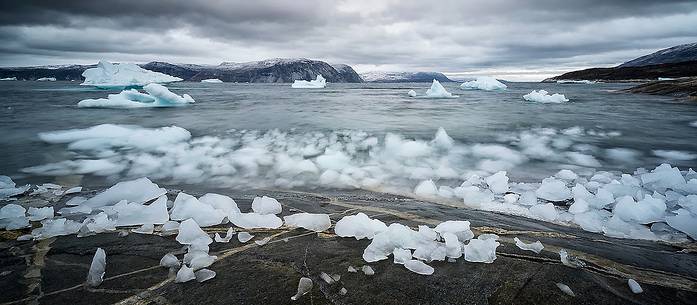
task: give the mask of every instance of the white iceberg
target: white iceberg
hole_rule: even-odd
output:
[[[534,90],[527,94],[522,97],[527,101],[543,103],[560,103],[570,101],[564,95],[556,93],[551,95],[545,90]]]
[[[309,88],[325,88],[326,86],[326,79],[321,75],[317,75],[316,79],[308,81],[304,80],[295,80],[293,84],[292,83],[292,88],[302,88],[300,89]]]
[[[408,96],[412,97],[416,97],[417,95],[417,93],[413,90],[409,90],[407,94],[408,94]]]
[[[143,203],[158,198],[167,192],[165,189],[160,187],[147,178],[140,178],[133,180],[119,182],[106,190],[85,201],[82,205],[87,206],[92,208],[96,208],[115,204],[123,200],[130,202]]]
[[[36,79],[36,81],[54,81],[58,80],[54,77],[44,77]]]
[[[144,86],[143,89],[146,93],[142,93],[135,89],[125,90],[117,94],[109,94],[107,98],[91,99],[86,99],[78,102],[77,106],[81,108],[123,108],[127,109],[134,108],[148,108],[173,107],[182,106],[195,103],[194,99],[186,93],[180,96],[170,91],[162,85],[153,83]]]
[[[445,89],[440,83],[440,82],[434,79],[431,86],[426,92],[424,96],[421,97],[426,98],[432,98],[436,99],[441,98],[457,98],[458,96],[452,94]]]
[[[508,87],[493,77],[485,76],[477,77],[476,80],[466,82],[460,85],[462,89],[473,89],[489,91],[496,90],[504,90]]]
[[[113,64],[106,61],[100,61],[96,68],[87,69],[81,74],[86,80],[80,85],[93,86],[98,88],[111,89],[121,89],[129,87],[139,87],[154,83],[167,83],[181,81],[183,79],[160,73],[144,69],[135,64],[129,63]]]
[[[324,231],[330,228],[331,224],[330,217],[326,214],[317,214],[303,213],[293,214],[294,215],[284,216],[283,218],[286,225],[293,227],[301,227],[311,231],[320,232]]]
[[[201,83],[223,83],[223,81],[219,79],[205,79],[201,80]]]

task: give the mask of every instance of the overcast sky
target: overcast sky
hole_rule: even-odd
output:
[[[352,65],[357,71],[439,71],[454,75],[490,74],[505,78],[540,78],[579,68],[614,65],[663,48],[685,43],[697,42],[697,1],[596,0],[548,1],[517,0],[507,1],[490,0],[480,1],[442,0],[435,1],[383,0],[338,0],[278,1],[256,0],[230,1],[217,0],[199,1],[180,0],[162,1],[140,0],[58,1],[4,0],[0,5],[0,66],[14,66],[74,63],[94,63],[100,59],[121,62],[165,61],[186,63],[217,64],[223,61],[241,62],[280,57],[302,57]]]

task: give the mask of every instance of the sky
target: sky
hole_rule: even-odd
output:
[[[0,6],[0,66],[18,66],[79,63],[90,64],[102,59],[115,62],[137,62],[162,61],[182,63],[211,64],[252,61],[273,58],[307,58],[352,65],[357,72],[378,71],[440,71],[456,79],[484,74],[511,80],[536,80],[581,68],[613,66],[642,55],[679,44],[697,42],[697,1],[599,0],[558,1],[554,0],[479,1],[449,0],[427,1],[405,0],[302,0],[291,1],[247,0],[240,1],[206,0],[202,1],[174,0],[165,1],[139,0],[61,1],[3,0]]]

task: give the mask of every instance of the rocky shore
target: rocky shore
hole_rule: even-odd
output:
[[[627,92],[636,93],[673,96],[673,97],[686,98],[697,102],[697,77],[686,77],[682,78],[669,80],[653,81],[626,89]]]

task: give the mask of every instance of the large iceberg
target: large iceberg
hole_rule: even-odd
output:
[[[195,103],[194,99],[189,94],[184,94],[180,96],[170,91],[165,87],[159,84],[152,83],[144,86],[143,89],[146,93],[142,93],[135,89],[125,90],[117,94],[109,94],[107,98],[91,99],[87,99],[80,101],[77,105],[82,108],[140,108],[171,107],[182,106]]]
[[[542,103],[560,103],[570,101],[564,95],[556,93],[550,95],[547,91],[543,90],[534,90],[527,94],[522,97],[527,101],[537,102]]]
[[[181,81],[183,79],[160,73],[144,69],[135,64],[129,63],[113,64],[106,61],[100,61],[96,68],[87,69],[81,74],[86,80],[80,85],[94,86],[98,88],[111,89],[123,89],[129,87],[139,87],[154,83],[167,83]]]
[[[303,80],[295,80],[293,84],[292,83],[292,88],[325,88],[326,86],[326,79],[321,75],[317,75],[316,79],[314,80],[307,81]]]
[[[440,82],[434,79],[431,86],[426,92],[424,96],[421,97],[426,98],[457,98],[458,96],[452,94],[445,89],[440,83]]]
[[[478,77],[477,76],[476,80],[465,82],[459,86],[463,89],[470,89],[490,91],[497,90],[506,90],[507,86],[496,79],[492,77],[486,76]]]

